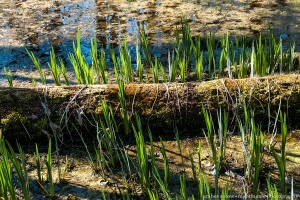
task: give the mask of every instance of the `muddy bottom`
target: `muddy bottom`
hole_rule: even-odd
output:
[[[69,141],[67,146],[63,144],[60,148],[60,163],[63,173],[60,184],[57,181],[57,163],[56,154],[53,152],[53,176],[56,181],[55,188],[56,199],[103,199],[103,191],[108,199],[121,199],[122,195],[127,193],[131,199],[144,199],[145,195],[142,192],[137,171],[136,172],[137,160],[137,151],[134,138],[123,139],[124,150],[127,154],[131,164],[127,166],[124,162],[116,163],[115,167],[103,171],[99,168],[95,169],[86,150],[88,150],[95,163],[94,146],[97,146],[96,142],[96,138],[90,140],[86,139],[87,149],[80,140],[75,141],[72,145]],[[209,182],[211,189],[211,193],[214,194],[214,182],[215,170],[211,151],[207,144],[207,141],[201,132],[189,136],[185,133],[180,135],[180,150],[177,142],[172,134],[167,137],[162,138],[163,144],[166,150],[166,154],[170,171],[170,178],[168,184],[168,191],[172,198],[180,197],[180,177],[185,173],[187,178],[187,192],[189,199],[193,195],[197,200],[199,196],[198,184],[199,180],[199,171],[201,171]],[[222,191],[227,183],[228,183],[230,199],[239,199],[246,194],[251,195],[251,189],[252,185],[245,180],[244,167],[244,155],[240,136],[230,133],[227,138],[226,155],[220,171],[219,182],[219,187]],[[286,168],[287,170],[287,185],[289,195],[291,191],[291,181],[293,178],[293,188],[296,199],[300,197],[300,130],[289,132],[286,146],[287,158]],[[270,141],[271,135],[267,135],[265,142],[266,147],[262,155],[262,162],[259,183],[259,195],[268,195],[267,185],[266,181],[269,173],[271,182],[280,190],[279,172],[273,157],[267,147]],[[47,199],[45,194],[37,182],[37,172],[33,154],[35,146],[29,145],[24,145],[28,162],[27,168],[29,172],[30,182],[31,197],[36,200]],[[154,149],[155,160],[162,178],[164,175],[164,157],[161,150],[162,144],[159,138],[154,138]],[[42,172],[43,180],[46,180],[46,168],[42,159],[46,157],[47,145],[39,145],[40,157],[42,161]],[[281,138],[277,135],[273,144],[277,152],[279,152]],[[199,161],[198,151],[199,141],[202,145],[202,148]],[[193,180],[193,169],[191,159],[192,158],[197,180]],[[47,191],[48,189],[47,180],[42,184]],[[166,197],[159,191],[160,200]],[[150,145],[145,145],[150,155]],[[153,180],[153,172],[149,171],[152,182]],[[151,158],[147,161],[151,164]]]
[[[185,16],[190,25],[192,34],[203,36],[211,31],[218,36],[222,36],[228,32],[231,36],[238,35],[246,35],[250,37],[255,37],[260,34],[266,34],[269,26],[273,29],[277,39],[282,38],[284,47],[288,46],[291,40],[296,41],[295,51],[300,50],[296,42],[300,40],[300,6],[297,0],[280,1],[274,0],[248,1],[235,0],[213,1],[176,1],[170,0],[162,1],[153,1],[139,0],[135,1],[117,0],[102,1],[98,0],[77,0],[73,1],[61,0],[50,1],[46,0],[37,1],[33,0],[17,0],[5,1],[1,0],[0,5],[0,85],[7,85],[6,78],[3,71],[4,67],[12,71],[15,86],[25,86],[31,83],[32,77],[39,81],[39,75],[25,51],[25,47],[34,52],[44,68],[49,84],[53,84],[53,79],[48,69],[49,53],[52,44],[55,49],[57,56],[62,57],[68,68],[71,85],[77,83],[69,62],[68,53],[73,51],[72,43],[76,38],[77,29],[81,28],[82,42],[82,50],[88,60],[90,49],[89,40],[95,35],[103,47],[108,51],[109,45],[117,45],[122,43],[122,39],[125,35],[129,43],[133,44],[137,41],[140,29],[144,28],[147,34],[148,40],[151,45],[152,54],[161,59],[167,59],[168,49],[172,49],[175,41],[176,28],[181,29],[181,17]],[[108,59],[108,63],[112,61]]]

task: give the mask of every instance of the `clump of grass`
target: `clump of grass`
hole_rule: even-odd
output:
[[[136,45],[136,62],[137,68],[136,68],[139,79],[139,82],[142,83],[143,81],[143,67],[141,55],[139,48],[138,42]]]
[[[180,190],[181,196],[183,200],[188,200],[187,192],[186,179],[186,175],[184,172],[183,175],[180,176],[180,183],[181,187]]]
[[[268,174],[268,176],[267,183],[269,196],[271,197],[271,200],[279,200],[279,194],[277,188],[275,184],[273,185],[271,184],[270,179],[270,174]]]
[[[143,192],[146,194],[148,193],[148,189],[150,188],[150,177],[149,170],[148,157],[144,139],[141,124],[140,119],[137,115],[136,117],[137,125],[138,126],[138,130],[137,131],[133,125],[133,131],[135,136],[136,144],[136,150],[137,154],[138,166],[137,168],[141,186]]]
[[[90,69],[88,62],[86,60],[85,56],[82,54],[81,49],[81,41],[80,30],[78,27],[77,36],[77,44],[76,46],[74,41],[73,43],[73,47],[74,53],[69,53],[69,58],[72,65],[74,69],[76,77],[78,84],[94,84],[94,70],[93,65]]]
[[[17,174],[17,176],[19,180],[19,182],[18,182],[21,189],[22,189],[23,197],[25,200],[29,200],[30,198],[29,184],[29,180],[26,167],[26,163],[24,153],[22,149],[19,144],[17,144],[18,148],[21,158],[21,164],[19,161],[12,147],[9,143],[7,143],[9,151],[9,158],[12,163]]]
[[[60,68],[56,61],[56,57],[55,52],[53,46],[50,52],[50,65],[48,62],[48,65],[50,69],[50,71],[51,71],[56,85],[59,86],[61,85],[60,76]]]
[[[41,63],[40,65],[40,60],[37,59],[33,53],[34,52],[30,52],[26,49],[27,54],[29,55],[33,63],[37,69],[39,73],[41,81],[44,84],[46,84],[46,77],[42,70]]]
[[[287,130],[286,117],[286,113],[282,114],[282,112],[280,112],[281,130],[281,146],[280,151],[281,155],[280,156],[276,154],[273,146],[271,146],[271,148],[272,154],[276,162],[277,166],[279,170],[280,178],[280,184],[282,196],[287,194],[286,185],[286,151],[285,151],[287,135],[288,131]]]
[[[106,56],[105,52],[103,48],[101,48],[100,53],[99,55],[98,50],[98,44],[96,36],[96,34],[93,39],[92,38],[90,42],[91,46],[91,51],[92,65],[92,69],[94,69],[96,74],[96,79],[97,79],[96,83],[102,83],[107,84],[108,82],[108,78],[106,62]]]
[[[118,95],[120,102],[122,110],[121,111],[121,116],[123,120],[125,132],[127,134],[129,134],[130,130],[130,116],[128,115],[126,102],[125,95],[125,90],[124,83],[119,77],[118,73],[115,68],[116,77],[117,77],[118,88],[119,90]]]
[[[168,184],[170,181],[170,171],[169,167],[168,158],[166,154],[166,150],[163,142],[160,136],[161,148],[161,152],[163,156],[164,162],[164,180],[165,188],[168,188]]]
[[[215,195],[219,195],[218,184],[218,180],[219,172],[221,165],[224,161],[225,160],[226,140],[228,129],[228,116],[226,112],[225,111],[223,117],[221,109],[218,113],[218,122],[219,128],[218,132],[219,140],[220,147],[219,145],[219,149],[217,152],[217,146],[215,140],[215,135],[216,135],[212,117],[210,113],[206,110],[205,109],[203,105],[202,106],[202,112],[203,112],[206,125],[207,129],[207,137],[204,131],[204,133],[207,138],[209,144],[212,151],[212,154],[215,167]]]
[[[197,59],[196,64],[196,72],[197,80],[200,81],[202,80],[203,68],[203,53],[202,51],[200,55]]]
[[[119,63],[121,64],[115,65],[115,69],[117,66],[117,70],[120,71],[121,76],[122,74],[123,81],[127,82],[125,83],[133,82],[134,79],[133,74],[131,58],[130,52],[128,48],[126,38],[124,38],[123,41],[123,46],[121,47],[119,47],[119,53],[120,57],[119,58]]]
[[[36,80],[31,76],[33,86],[36,87]]]
[[[8,72],[4,66],[4,73],[7,79],[9,86],[9,87],[13,87],[13,81],[11,80],[13,80],[11,71],[9,70]]]
[[[244,117],[245,121],[243,125],[239,118],[238,120],[239,128],[241,136],[242,141],[242,145],[244,152],[244,161],[245,159],[244,169],[245,179],[247,180],[248,184],[252,185],[252,191],[253,195],[257,195],[259,190],[259,179],[261,168],[263,152],[264,152],[264,140],[265,136],[261,131],[259,127],[256,126],[254,119],[253,112],[249,112],[246,107],[246,104],[244,104]]]
[[[214,140],[214,130],[212,117],[208,111],[206,110],[205,109],[203,105],[202,106],[202,112],[203,112],[206,125],[207,129],[207,137],[205,133],[204,133],[207,138],[208,138],[208,142],[210,146],[212,153],[214,163],[215,167],[215,195],[219,195],[218,182],[219,171],[220,163],[220,158],[217,154],[217,150],[216,143]]]
[[[5,199],[17,199],[16,196],[13,180],[12,169],[11,164],[9,160],[9,156],[10,156],[5,144],[5,142],[2,135],[1,128],[0,130],[0,154],[2,155],[2,159],[0,163],[0,186],[1,184],[0,191],[0,196]]]
[[[141,46],[143,51],[144,57],[145,55],[146,64],[149,66],[151,66],[152,60],[152,58],[149,45],[147,39],[146,34],[144,30],[142,30],[139,35],[140,35],[139,39],[140,39]]]
[[[169,50],[168,53],[168,60],[169,74],[168,79],[169,77],[169,82],[173,82],[177,79],[176,78],[178,71],[179,58],[179,54],[177,53],[175,56],[175,52],[173,49],[172,53],[172,57],[171,59],[171,54]],[[178,50],[177,51],[178,53]]]
[[[208,35],[206,35],[206,44],[208,52],[208,75],[211,79],[214,72],[216,69],[215,53],[216,45],[216,41],[214,33],[210,32],[210,34]]]
[[[264,134],[260,131],[258,127],[254,127],[253,125],[251,135],[251,165],[254,166],[254,172],[249,181],[253,183],[252,190],[253,195],[257,195],[259,190],[259,179],[261,168],[262,160],[262,156],[264,149]]]
[[[207,179],[203,173],[202,171],[200,174],[200,175],[198,187],[199,187],[199,199],[202,200],[207,199],[211,199],[211,194],[210,187],[209,183]]]
[[[38,181],[41,185],[43,182],[43,180],[41,172],[42,170],[41,165],[39,152],[37,144],[35,145],[36,147],[36,152],[34,154],[36,164],[37,168],[37,171]]]
[[[51,139],[49,139],[48,151],[47,155],[45,159],[45,162],[47,170],[47,176],[49,188],[49,192],[48,194],[49,198],[53,198],[55,195],[54,187],[54,183],[52,173],[52,146]]]
[[[188,152],[191,164],[192,171],[193,177],[193,182],[195,182],[196,184],[197,180],[197,175],[194,162],[193,155],[189,150]]]
[[[158,75],[159,67],[158,59],[159,58],[155,57],[155,62],[153,63],[155,64],[151,63],[153,76],[155,84],[156,83],[158,83],[159,79],[158,81],[159,77],[159,73]]]
[[[60,68],[60,70],[64,78],[65,84],[68,85],[69,85],[69,79],[68,81],[67,71],[64,63],[62,58],[59,58]]]
[[[179,129],[175,128],[175,136],[177,144],[177,146],[179,150],[180,155],[182,163],[182,165],[184,165],[183,154],[182,153],[182,149],[180,143],[179,135],[178,130]]]

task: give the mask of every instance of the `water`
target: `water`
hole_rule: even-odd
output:
[[[203,35],[212,31],[220,36],[228,32],[232,34],[253,36],[257,34],[266,32],[266,28],[270,23],[277,37],[282,37],[284,41],[300,39],[300,18],[299,5],[294,1],[288,1],[284,6],[273,0],[250,3],[244,0],[205,1],[199,0],[186,1],[160,0],[153,1],[139,0],[131,2],[124,0],[76,0],[72,1],[62,0],[53,1],[45,0],[0,0],[0,74],[5,66],[17,72],[26,71],[27,73],[20,76],[27,76],[35,71],[25,51],[25,47],[34,52],[41,60],[43,66],[47,65],[51,45],[55,47],[56,53],[66,61],[68,60],[67,53],[72,51],[72,41],[76,40],[77,29],[80,28],[82,37],[82,47],[84,54],[88,55],[90,49],[89,40],[96,34],[97,38],[102,46],[108,49],[110,44],[120,44],[124,35],[132,46],[138,41],[139,30],[143,28],[146,32],[154,54],[159,57],[167,58],[167,50],[174,41],[177,26],[180,30],[180,21],[182,16],[186,16],[191,26],[192,34]],[[299,49],[297,44],[295,50]],[[251,20],[254,16],[255,20]]]

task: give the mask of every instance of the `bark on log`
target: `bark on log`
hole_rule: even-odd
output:
[[[236,114],[242,111],[244,101],[249,109],[254,109],[256,117],[262,121],[268,119],[268,106],[270,106],[271,116],[275,117],[280,105],[283,112],[287,112],[289,121],[297,125],[300,114],[300,81],[298,75],[279,75],[269,77],[246,79],[221,79],[204,82],[172,83],[158,84],[128,84],[125,86],[128,115],[132,116],[135,112],[140,116],[144,125],[149,126],[152,130],[169,131],[173,130],[175,125],[179,128],[189,130],[198,130],[205,127],[202,111],[202,105],[209,109],[213,114],[221,107],[227,110],[232,114]],[[1,127],[6,138],[22,137],[37,138],[45,133],[49,127],[49,122],[60,131],[64,132],[67,129],[65,121],[72,121],[89,127],[90,124],[95,124],[91,116],[101,116],[102,111],[100,99],[105,98],[108,104],[111,105],[116,115],[117,122],[121,124],[121,108],[119,104],[118,91],[118,87],[115,83],[105,85],[49,86],[34,88],[18,88],[0,87],[0,107]]]

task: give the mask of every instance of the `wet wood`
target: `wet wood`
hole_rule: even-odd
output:
[[[175,126],[181,129],[185,129],[191,131],[198,131],[206,126],[203,122],[202,105],[211,111],[213,115],[221,108],[226,109],[231,115],[241,113],[245,102],[248,110],[253,109],[257,118],[258,116],[262,122],[268,119],[268,109],[270,109],[270,115],[272,119],[275,118],[280,105],[282,111],[288,113],[289,122],[293,122],[298,123],[300,107],[300,81],[298,75],[279,75],[262,78],[242,79],[222,79],[204,82],[172,83],[150,84],[128,84],[125,86],[128,115],[132,116],[136,113],[141,117],[144,124],[154,130],[164,132],[173,131]],[[67,127],[66,123],[71,121],[76,124],[88,127],[96,124],[92,116],[102,116],[101,99],[106,99],[107,103],[113,108],[118,124],[122,125],[121,114],[121,108],[119,104],[118,91],[118,86],[115,84],[102,85],[54,86],[48,86],[36,88],[18,88],[0,87],[0,108],[1,126],[4,131],[4,134],[13,136],[17,132],[22,132],[24,137],[32,138],[47,133],[50,124],[63,132]]]

